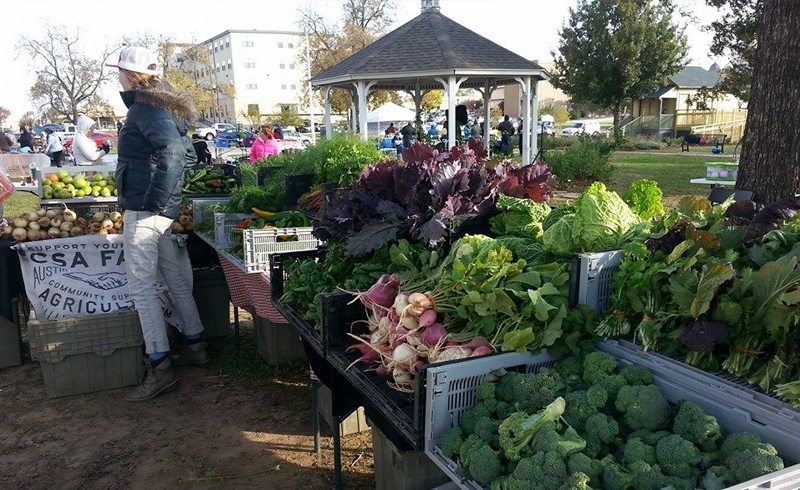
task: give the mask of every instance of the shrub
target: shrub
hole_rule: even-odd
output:
[[[545,150],[560,149],[568,148],[578,142],[576,138],[564,138],[547,136],[543,140],[542,146],[543,146]]]
[[[586,136],[581,136],[577,142],[562,152],[553,152],[547,155],[547,162],[558,179],[562,181],[573,180],[607,180],[611,175],[614,168],[609,160],[612,152],[616,146],[612,140],[596,140]]]
[[[650,140],[641,140],[634,143],[634,147],[638,150],[656,150],[661,149],[663,145],[661,142]]]
[[[681,137],[679,138],[664,138],[663,141],[665,143],[666,147],[677,147],[681,146],[685,138]]]

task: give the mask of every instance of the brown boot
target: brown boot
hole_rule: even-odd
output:
[[[149,400],[161,394],[172,391],[177,388],[178,381],[172,368],[170,358],[166,356],[158,365],[154,367],[149,359],[145,359],[146,369],[146,374],[142,383],[138,386],[127,393],[125,399],[131,402],[136,402]]]
[[[206,342],[197,342],[197,343],[185,345],[180,351],[171,356],[172,365],[176,367],[195,366],[209,366],[211,359],[206,349]]]

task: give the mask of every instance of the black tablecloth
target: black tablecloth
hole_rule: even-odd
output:
[[[14,320],[12,300],[17,297],[24,294],[24,284],[21,272],[19,258],[17,252],[10,249],[14,242],[10,241],[0,241],[0,315],[10,321]]]

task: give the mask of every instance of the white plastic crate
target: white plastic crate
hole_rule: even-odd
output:
[[[273,254],[316,250],[323,243],[312,235],[313,227],[301,227],[270,230],[245,230],[243,234],[244,256],[244,266],[247,273],[265,272],[269,271],[269,256]],[[282,237],[297,237],[291,241],[287,241]]]
[[[233,228],[240,224],[244,219],[251,218],[255,219],[255,215],[238,213],[214,213],[214,224],[215,232],[214,243],[222,250],[228,249],[234,245],[234,240],[231,232]]]
[[[215,206],[226,204],[231,200],[228,196],[223,198],[189,198],[188,200],[192,208],[193,221],[196,226],[203,223],[214,223],[214,212]]]
[[[501,368],[533,373],[554,363],[555,359],[546,353],[513,353],[489,358],[478,358],[454,365],[432,366],[427,371],[425,452],[461,489],[478,490],[485,488],[472,481],[463,480],[459,464],[444,456],[438,446],[446,432],[457,423],[461,414],[475,404],[474,391],[479,384],[493,376],[493,372]],[[712,392],[697,389],[690,379],[670,371],[651,370],[654,384],[658,386],[667,400],[675,402],[685,399],[694,402],[710,415],[717,417],[723,430],[729,433],[747,431],[757,433],[764,441],[776,445],[782,457],[789,462],[800,462],[800,423],[794,420],[761,420],[758,413],[751,412],[734,402],[720,399]],[[782,470],[726,489],[737,490],[774,489],[787,490],[800,488],[800,463]],[[651,359],[644,353],[636,353],[618,349],[614,343],[600,343],[598,348],[615,356],[622,365],[641,365],[649,368]]]
[[[623,251],[614,251],[594,253],[584,253],[576,254],[573,263],[575,269],[571,273],[571,280],[575,283],[572,287],[576,292],[576,302],[590,307],[598,314],[603,313],[607,307],[609,298],[611,294],[611,288],[613,277],[623,258]]]

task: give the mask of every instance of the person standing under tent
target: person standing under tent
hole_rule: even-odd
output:
[[[390,124],[385,131],[385,135],[393,135],[396,133],[396,129],[393,122]]]
[[[212,163],[212,155],[205,140],[196,133],[192,135],[192,142],[195,152],[197,156],[197,164],[203,163],[210,164]]]
[[[482,138],[482,129],[480,124],[478,120],[476,119],[471,127],[471,130],[472,138],[480,142]]]
[[[513,125],[510,121],[510,117],[506,114],[503,121],[499,124],[497,128],[501,132],[500,153],[506,155],[510,154],[511,149],[511,139],[514,134],[514,129]]]
[[[109,153],[110,147],[107,141],[103,144],[102,149],[98,149],[95,141],[89,138],[88,135],[96,125],[95,121],[87,116],[83,115],[78,117],[76,125],[76,133],[73,139],[72,146],[72,151],[76,165],[93,165],[101,161],[102,157]]]
[[[33,134],[28,130],[26,126],[20,125],[21,134],[18,140],[20,145],[20,151],[28,147],[28,151],[33,152],[34,150],[34,138]]]
[[[520,155],[522,155],[523,149],[523,120],[522,118],[518,118],[518,126],[517,130],[518,134],[518,139]]]
[[[204,329],[192,293],[192,289],[181,272],[189,258],[185,247],[171,236],[172,221],[180,215],[185,169],[194,165],[197,158],[187,135],[189,122],[196,119],[193,103],[157,78],[157,56],[142,47],[131,46],[122,50],[116,65],[109,65],[119,69],[122,100],[128,109],[126,121],[119,135],[119,153],[116,175],[119,197],[118,204],[124,211],[125,226],[123,236],[129,291],[139,315],[147,355],[145,378],[141,384],[126,394],[125,399],[132,402],[145,401],[175,389],[178,382],[173,366],[206,365],[211,361],[201,336]],[[185,349],[171,356],[166,324],[156,285],[159,276],[163,277],[174,301],[177,314],[181,321],[186,342]]]
[[[54,131],[50,128],[45,129],[46,137],[46,148],[45,153],[50,157],[52,166],[58,167],[62,166],[64,148],[60,137],[54,133]]]
[[[410,121],[406,125],[401,128],[400,133],[402,136],[402,140],[403,148],[410,148],[412,144],[412,140],[415,134],[414,128]]]

